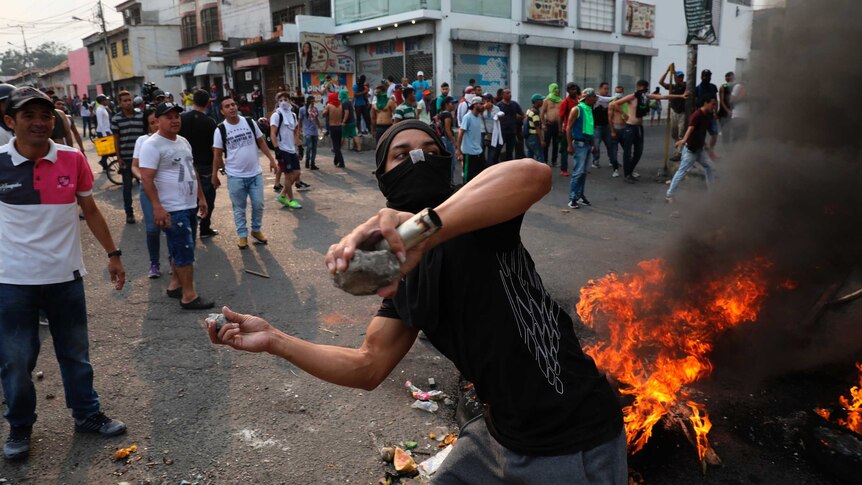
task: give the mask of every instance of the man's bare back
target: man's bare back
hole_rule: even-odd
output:
[[[344,112],[342,106],[335,106],[332,104],[328,104],[324,111],[324,116],[328,116],[330,126],[341,126]]]

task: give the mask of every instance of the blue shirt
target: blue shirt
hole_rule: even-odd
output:
[[[460,149],[463,154],[472,155],[478,155],[482,153],[482,120],[469,111],[463,118],[460,128],[464,132]]]
[[[422,98],[424,94],[421,94],[431,86],[428,80],[419,81],[413,81],[412,85],[416,93],[417,98]]]
[[[360,95],[355,94],[360,92],[360,90],[364,90],[364,85],[361,89],[358,84],[353,84],[353,90],[354,96],[353,105],[357,107],[367,105],[367,93],[360,96]]]
[[[307,115],[307,107],[302,107],[299,111],[299,116],[302,123],[303,133],[304,136],[318,136],[318,128],[317,123],[315,119],[311,118]]]

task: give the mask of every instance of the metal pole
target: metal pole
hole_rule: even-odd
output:
[[[664,156],[664,164],[663,168],[659,170],[658,177],[668,177],[670,172],[669,167],[669,144],[671,129],[671,115],[670,102],[668,102],[667,118],[666,125],[666,132]],[[665,73],[670,75],[670,83],[673,87],[675,83],[675,64],[671,63]]]
[[[111,96],[116,97],[116,91],[111,60],[106,29],[101,0],[97,4],[99,18],[103,36],[103,40],[108,70],[108,74],[111,87]]]
[[[689,93],[689,97],[686,103],[686,111],[687,117],[691,115],[696,108],[696,82],[697,68],[698,46],[695,44],[689,44],[687,50],[687,70],[686,74],[687,80],[687,89]]]

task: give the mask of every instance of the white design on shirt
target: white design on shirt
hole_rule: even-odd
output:
[[[496,254],[500,267],[499,273],[518,327],[518,332],[530,352],[535,356],[537,363],[548,382],[560,395],[564,394],[564,385],[560,378],[561,368],[558,358],[561,339],[559,328],[559,316],[561,309],[545,290],[536,269],[529,269],[526,251],[520,244],[516,250]],[[535,293],[542,294],[541,300],[536,300],[531,296]]]

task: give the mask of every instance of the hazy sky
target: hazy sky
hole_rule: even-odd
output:
[[[76,49],[83,46],[81,39],[98,30],[98,26],[92,23],[72,20],[73,16],[86,20],[95,20],[96,0],[0,0],[4,6],[0,10],[0,52],[12,48],[23,50],[23,40],[20,28],[10,26],[23,25],[28,47],[31,49],[45,42],[54,41],[65,45],[70,49]],[[121,0],[111,0],[103,5],[108,30],[122,25],[122,15],[113,8],[119,4]]]

